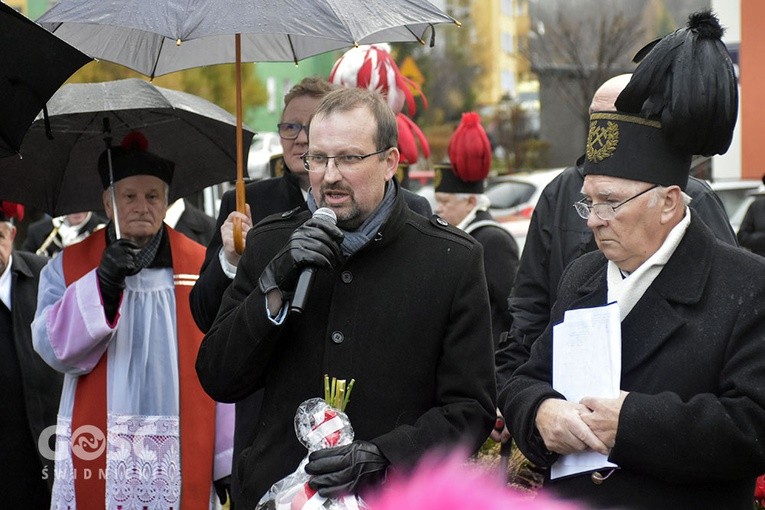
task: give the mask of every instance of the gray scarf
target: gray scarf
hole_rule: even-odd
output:
[[[164,223],[159,231],[149,242],[144,248],[139,251],[137,258],[139,264],[141,268],[146,268],[151,264],[156,256],[164,230]],[[116,240],[116,235],[113,222],[110,221],[107,228],[106,235],[108,244],[113,244]]]
[[[347,257],[355,253],[376,236],[376,235],[389,216],[395,201],[396,196],[398,192],[397,186],[391,180],[386,187],[386,191],[382,201],[378,206],[359,228],[353,231],[342,230],[345,236],[341,246],[343,253]],[[318,207],[310,189],[309,190],[307,200],[308,209],[312,214],[316,211]]]

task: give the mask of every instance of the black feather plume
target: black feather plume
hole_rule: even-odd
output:
[[[725,153],[730,145],[737,116],[738,100],[737,84],[733,65],[724,43],[720,40],[724,32],[717,18],[710,10],[690,14],[686,28],[679,29],[659,40],[642,59],[628,84],[619,96],[615,104],[618,110],[660,120],[668,138],[676,146],[691,153],[708,156]]]

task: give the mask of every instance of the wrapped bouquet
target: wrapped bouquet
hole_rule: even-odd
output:
[[[359,497],[351,495],[335,498],[323,498],[307,484],[311,477],[305,470],[305,466],[308,462],[308,456],[311,452],[321,449],[350,444],[354,438],[353,428],[344,410],[349,400],[354,382],[353,378],[347,386],[345,380],[330,379],[325,374],[324,382],[325,398],[312,398],[303,402],[297,409],[294,422],[296,435],[301,443],[307,448],[308,452],[293,473],[274,484],[258,503],[256,510],[363,510],[367,507]]]

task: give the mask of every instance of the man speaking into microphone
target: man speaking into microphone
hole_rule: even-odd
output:
[[[311,120],[308,150],[303,158],[310,177],[309,212],[290,211],[267,218],[249,232],[237,275],[225,294],[218,314],[199,351],[196,368],[203,387],[215,401],[234,402],[263,387],[264,399],[255,438],[240,458],[236,475],[242,491],[236,505],[252,509],[273,484],[294,471],[308,451],[296,438],[293,421],[298,406],[306,399],[323,396],[323,375],[356,381],[347,412],[356,435],[352,444],[313,452],[305,469],[312,477],[308,485],[328,497],[363,491],[384,481],[387,470],[411,466],[425,453],[436,448],[464,447],[467,454],[476,451],[491,431],[495,417],[495,392],[490,312],[480,244],[439,217],[424,218],[408,210],[395,177],[399,156],[395,115],[380,95],[360,88],[334,90],[323,99]],[[297,282],[308,267],[314,275],[304,294]],[[336,214],[336,224],[322,211],[325,207]],[[289,312],[297,298],[302,313]]]

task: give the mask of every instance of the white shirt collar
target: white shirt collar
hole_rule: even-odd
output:
[[[456,227],[463,230],[475,219],[478,209],[476,205],[466,216]]]
[[[0,299],[6,306],[10,310],[12,309],[11,296],[11,291],[12,279],[11,272],[12,258],[10,254],[7,265],[4,272],[0,276]]]
[[[170,205],[166,213],[164,222],[174,229],[181,216],[185,210],[185,203],[183,199],[178,199]]]

